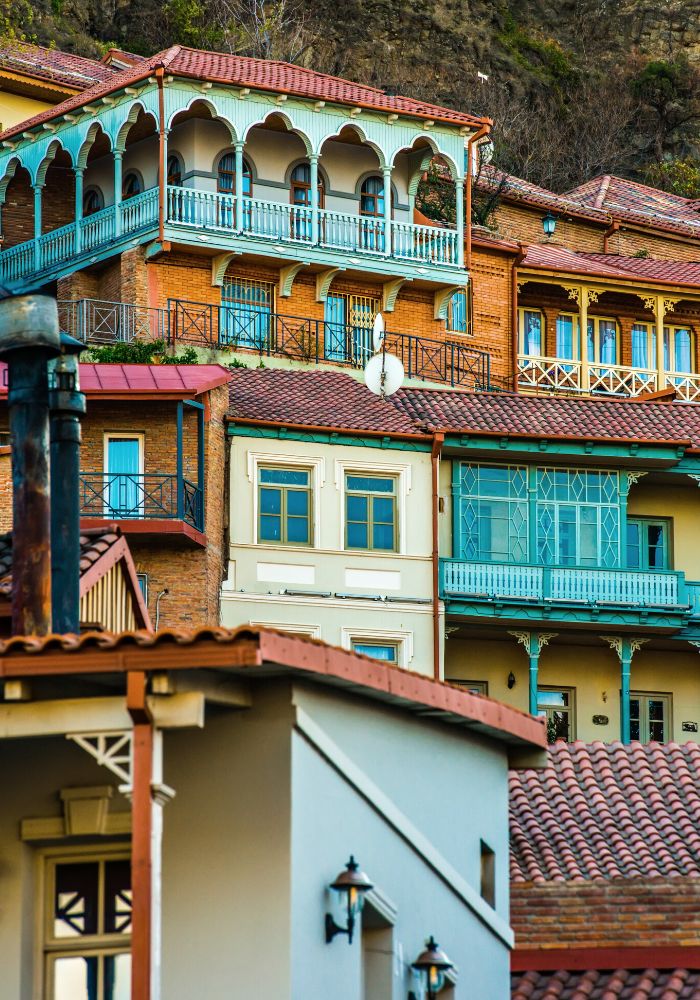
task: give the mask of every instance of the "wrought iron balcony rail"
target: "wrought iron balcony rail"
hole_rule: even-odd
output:
[[[156,473],[150,474],[83,472],[81,476],[81,516],[121,520],[172,519],[183,520],[199,531],[204,531],[203,493],[200,488],[186,479],[179,480],[176,475]]]

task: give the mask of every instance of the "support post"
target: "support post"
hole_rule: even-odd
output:
[[[538,680],[539,660],[542,648],[549,643],[550,639],[555,637],[558,633],[542,633],[523,631],[509,631],[511,635],[524,647],[528,657],[528,710],[531,715],[537,715],[538,691]]]
[[[631,682],[631,664],[634,653],[648,640],[623,636],[600,636],[617,653],[620,663],[620,739],[623,744],[629,744],[631,740],[631,717],[630,704]]]
[[[39,240],[42,234],[42,196],[43,184],[33,184],[34,200],[34,263],[35,271],[39,272],[41,263],[40,254],[40,245]]]
[[[463,267],[465,263],[464,236],[465,232],[464,201],[464,179],[460,178],[455,181],[455,200],[456,222],[457,244],[457,266]]]
[[[235,200],[235,227],[238,232],[242,231],[244,227],[243,198],[243,155],[244,143],[240,140],[235,143],[235,190],[234,194]]]
[[[657,389],[659,391],[666,387],[666,379],[664,357],[664,325],[665,313],[663,296],[657,296],[656,300],[655,313],[656,349]]]
[[[309,155],[310,173],[310,191],[311,213],[311,243],[316,245],[319,241],[319,220],[318,175],[318,162],[319,156],[316,152]]]
[[[392,235],[391,226],[392,222],[391,185],[391,166],[384,165],[382,169],[383,177],[384,224],[384,252],[386,256],[390,256],[392,252]]]
[[[114,235],[118,238],[121,234],[122,222],[121,215],[122,193],[122,151],[115,149],[114,154]]]
[[[75,232],[74,243],[76,255],[82,251],[82,229],[84,190],[84,168],[78,166],[75,170]]]
[[[182,521],[184,514],[184,498],[183,494],[184,488],[183,477],[183,416],[184,404],[180,400],[177,405],[177,413],[176,417],[177,425],[177,437],[176,442],[177,454],[176,461],[177,465],[176,472],[177,505],[177,518]]]
[[[581,389],[587,393],[590,388],[590,382],[588,348],[588,288],[582,287],[579,292],[580,355],[581,365]]]
[[[154,752],[154,730],[146,699],[146,676],[142,671],[127,674],[127,708],[133,720],[131,805],[132,813],[131,874],[132,908],[131,978],[131,1000],[157,1000],[151,989],[153,930],[152,922],[153,908],[153,846],[152,783]]]

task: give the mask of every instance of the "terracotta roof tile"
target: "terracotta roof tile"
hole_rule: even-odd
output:
[[[110,80],[115,74],[114,69],[102,62],[54,49],[22,42],[12,42],[0,46],[0,68],[9,71],[84,91],[96,83]]]
[[[174,46],[113,75],[106,81],[63,103],[3,132],[2,137],[8,136],[67,112],[92,100],[106,95],[144,77],[160,65],[172,74],[309,98],[441,121],[457,125],[476,126],[484,120],[476,116],[401,96],[388,95],[376,88],[366,86],[289,63],[251,58],[188,48],[181,46]]]
[[[612,175],[603,175],[565,193],[564,197],[581,205],[603,210],[616,218],[656,228],[695,236],[700,235],[700,214],[697,209],[697,203],[689,199],[623,178]]]
[[[700,286],[700,263],[629,257],[619,255],[575,252],[558,245],[545,243],[529,245],[521,266],[552,270],[575,274],[589,274],[626,280],[637,280],[642,279],[695,287]]]
[[[501,187],[502,199],[519,202],[565,214],[571,214],[606,224],[610,221],[608,213],[568,195],[560,195],[500,170],[494,166],[488,165],[481,171],[481,175],[476,180],[476,186],[486,191],[494,191]]]
[[[229,416],[243,422],[247,419],[272,421],[276,423],[303,426],[318,426],[351,430],[403,434],[418,434],[420,430],[411,419],[392,404],[371,393],[361,382],[345,374],[333,371],[291,371],[279,369],[240,369],[233,371],[230,389]]]
[[[510,772],[510,796],[511,878],[512,883],[579,881],[606,878],[700,876],[700,744],[674,744],[566,743],[558,742],[549,748],[549,763],[546,769]]]
[[[80,569],[81,575],[91,568],[121,537],[121,532],[117,525],[81,530],[80,539]],[[12,533],[0,534],[0,595],[7,598],[11,595],[12,579]]]
[[[513,973],[511,977],[511,1000],[698,1000],[700,996],[700,971],[683,969],[660,970],[650,969],[601,971],[597,970],[542,972],[532,971]]]

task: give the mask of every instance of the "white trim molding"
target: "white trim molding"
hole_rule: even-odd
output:
[[[258,539],[258,483],[259,467],[269,465],[282,468],[292,467],[311,470],[312,509],[312,523],[313,537],[309,546],[297,546],[296,549],[314,549],[320,544],[320,525],[321,489],[326,480],[326,469],[324,457],[300,456],[249,451],[246,454],[248,479],[253,488],[252,505],[253,518],[251,535],[254,545],[271,543],[260,543]]]
[[[412,631],[406,630],[377,629],[351,626],[353,627],[341,627],[341,648],[352,651],[352,642],[373,643],[379,644],[388,643],[397,644],[397,667],[409,668],[414,656],[414,635]]]
[[[340,522],[339,551],[355,552],[345,547],[345,477],[348,473],[352,474],[391,477],[395,477],[397,481],[398,548],[397,552],[373,552],[373,554],[388,558],[395,554],[405,555],[407,534],[407,500],[412,488],[412,465],[408,463],[379,463],[336,459],[334,476],[336,488],[340,497]]]

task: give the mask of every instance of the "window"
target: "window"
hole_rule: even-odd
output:
[[[472,560],[490,560],[508,562],[528,562],[528,505],[527,468],[516,466],[476,465],[461,463],[461,491],[460,512],[461,558]]]
[[[143,517],[144,486],[143,467],[143,439],[142,435],[116,433],[105,436],[105,486],[104,493],[105,507],[104,512],[106,516],[117,518]]]
[[[384,185],[382,177],[373,175],[365,179],[361,185],[360,202],[360,214],[364,216],[371,216],[383,218],[385,213]]]
[[[292,469],[260,467],[258,471],[258,541],[295,545],[311,545],[311,471],[306,469]]]
[[[495,852],[491,849],[487,843],[482,840],[480,842],[480,858],[481,862],[480,877],[480,889],[482,898],[486,901],[490,907],[495,907]]]
[[[130,863],[127,856],[115,855],[105,857],[82,855],[46,860],[46,895],[44,929],[45,993],[46,1000],[127,1000],[130,995],[130,949],[131,915]]]
[[[546,719],[547,739],[550,744],[558,740],[570,742],[575,739],[575,690],[571,688],[563,688],[544,687],[538,688],[537,699],[537,716]]]
[[[650,370],[656,369],[656,336],[653,327],[645,323],[636,323],[632,325],[631,334],[632,358],[632,367]]]
[[[220,314],[219,338],[221,343],[259,350],[266,349],[270,335],[271,319],[274,308],[274,284],[267,282],[238,278],[225,282],[222,289],[222,308]]]
[[[147,605],[148,601],[148,574],[140,572],[136,574],[140,590],[144,600]]]
[[[669,557],[670,551],[669,541],[670,531],[670,522],[666,519],[635,518],[628,519],[627,530],[627,565],[631,568],[643,570],[667,570],[671,567]]]
[[[219,159],[217,179],[217,190],[222,193],[236,194],[235,153],[226,153]],[[248,160],[244,158],[242,167],[243,175],[242,193],[244,197],[251,197],[253,190],[252,171]]]
[[[643,742],[665,742],[670,738],[671,728],[671,714],[672,696],[668,694],[663,694],[644,692],[631,692],[630,705],[630,731],[631,739]]]
[[[447,683],[463,688],[471,694],[488,696],[488,681],[482,681],[466,680],[459,678],[447,678]]]
[[[324,345],[324,356],[327,360],[350,361],[363,365],[373,355],[373,324],[379,309],[379,300],[369,296],[329,294],[325,306]]]
[[[167,163],[167,184],[173,186],[182,186],[182,166],[179,157],[175,155],[169,155]]]
[[[122,186],[122,198],[126,200],[137,195],[144,189],[140,177],[134,170],[127,172],[124,176]]]
[[[349,549],[369,549],[383,551],[396,551],[398,546],[396,491],[396,478],[391,476],[365,476],[348,472],[345,477],[345,547]]]
[[[537,476],[537,560],[544,565],[570,565],[615,567],[619,565],[619,486],[617,473],[601,471],[551,468],[538,468]]]
[[[520,309],[520,331],[521,353],[527,356],[544,356],[544,326],[542,313],[538,310]]]
[[[395,642],[364,641],[360,639],[353,639],[351,643],[351,647],[354,652],[376,659],[395,664],[399,663],[399,644]]]
[[[290,196],[292,205],[311,207],[311,173],[309,163],[303,163],[296,166],[291,173],[291,185]],[[318,205],[322,208],[324,204],[324,184],[322,178],[319,173],[317,186],[318,192]]]
[[[466,290],[460,289],[453,294],[449,302],[448,307],[447,326],[451,332],[468,333],[468,302]]]
[[[618,347],[617,324],[614,319],[595,317],[589,317],[587,327],[587,350],[589,362],[616,365],[618,360]]]
[[[579,330],[578,315],[562,313],[557,316],[555,328],[556,336],[556,358],[571,360],[579,359]]]
[[[83,204],[83,216],[89,216],[103,209],[104,207],[104,198],[100,188],[94,187],[89,189],[84,193]]]
[[[692,331],[686,327],[664,327],[663,361],[664,371],[682,374],[692,373],[694,369],[694,343]],[[646,323],[635,323],[632,328],[632,367],[655,370],[657,366],[656,349],[656,330],[653,325]]]

